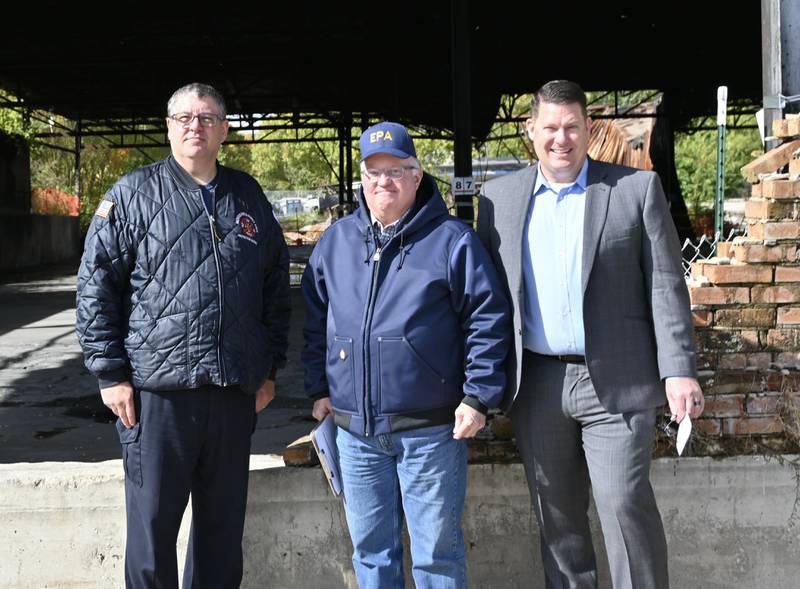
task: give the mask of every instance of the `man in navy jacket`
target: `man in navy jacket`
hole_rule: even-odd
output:
[[[90,227],[78,276],[77,332],[88,369],[97,377],[103,401],[118,417],[117,428],[123,450],[127,520],[125,579],[128,588],[177,587],[176,538],[190,494],[193,506],[192,531],[182,587],[239,587],[243,568],[242,544],[249,470],[250,440],[257,414],[275,398],[275,372],[285,364],[289,314],[288,251],[271,207],[257,182],[247,174],[217,164],[216,157],[228,131],[224,99],[213,87],[195,83],[179,88],[168,102],[166,123],[172,154],[166,159],[136,170],[120,179],[103,198]]]
[[[422,172],[411,137],[400,124],[383,122],[365,131],[360,140],[362,185],[359,210],[331,226],[314,249],[301,283],[307,306],[304,355],[307,393],[316,399],[313,412],[317,420],[334,413],[348,524],[354,547],[353,564],[361,588],[403,587],[401,528],[404,514],[410,536],[414,578],[418,587],[466,587],[465,555],[460,523],[466,488],[466,439],[475,435],[485,424],[486,411],[500,404],[505,384],[503,365],[511,340],[509,307],[490,259],[473,230],[450,215],[432,177]]]

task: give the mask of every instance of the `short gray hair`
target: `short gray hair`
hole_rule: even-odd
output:
[[[221,112],[219,113],[223,118],[227,116],[227,111],[225,101],[221,93],[210,85],[196,82],[181,87],[174,92],[168,101],[167,106],[167,116],[175,114],[173,111],[175,104],[180,97],[187,94],[202,98],[208,97],[215,101],[219,107]]]

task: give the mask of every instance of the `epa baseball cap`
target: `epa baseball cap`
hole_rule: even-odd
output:
[[[361,136],[359,143],[362,161],[373,155],[384,153],[404,159],[411,157],[417,157],[413,142],[406,129],[401,124],[390,122],[382,122],[368,128]]]

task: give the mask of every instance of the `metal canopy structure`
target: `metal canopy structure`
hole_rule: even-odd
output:
[[[605,1],[587,7],[562,2],[469,2],[467,18],[459,17],[458,0],[408,0],[402,3],[231,2],[142,2],[118,5],[48,1],[14,7],[17,16],[0,37],[0,86],[22,99],[26,107],[49,110],[90,127],[118,125],[163,117],[166,99],[177,86],[190,81],[205,81],[221,88],[233,113],[318,113],[334,120],[366,113],[438,129],[454,129],[453,52],[465,46],[458,33],[468,27],[470,102],[468,127],[474,139],[484,139],[496,117],[501,95],[529,92],[551,78],[576,79],[586,90],[659,89],[668,95],[669,115],[675,125],[714,111],[716,86],[727,84],[731,99],[761,100],[761,2],[751,0],[735,5],[717,0],[660,2]]]
[[[672,156],[672,131],[687,127],[690,120],[715,113],[717,86],[726,85],[733,110],[749,114],[762,97],[762,47],[772,43],[771,30],[785,41],[784,26],[792,13],[783,7],[797,0],[748,0],[734,7],[722,0],[657,2],[608,0],[586,7],[568,3],[509,0],[499,3],[474,0],[407,0],[403,3],[227,2],[142,2],[124,5],[46,1],[15,6],[18,16],[0,39],[0,87],[19,98],[18,104],[0,103],[0,107],[16,108],[33,117],[49,111],[70,120],[67,124],[51,123],[52,134],[37,134],[38,141],[75,154],[76,194],[81,195],[80,164],[82,137],[96,136],[116,147],[141,147],[164,144],[165,101],[176,88],[191,81],[209,82],[224,93],[238,130],[252,131],[249,139],[240,134],[232,142],[321,141],[320,128],[335,129],[339,148],[338,175],[340,203],[352,203],[353,137],[356,131],[379,119],[393,119],[415,127],[426,137],[448,137],[454,139],[454,196],[457,216],[471,222],[474,210],[472,194],[456,187],[473,185],[470,145],[486,140],[494,123],[509,117],[500,99],[532,92],[549,79],[574,79],[588,91],[655,90],[664,94],[656,117],[661,123],[653,161],[662,176],[679,233],[689,227]],[[296,138],[273,137],[258,128],[268,116],[271,128],[293,128]],[[73,138],[68,148],[52,137]],[[761,15],[777,15],[766,23]]]

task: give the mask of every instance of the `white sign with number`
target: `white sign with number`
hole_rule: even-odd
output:
[[[475,183],[473,177],[453,177],[452,190],[453,195],[473,195],[475,192]]]

